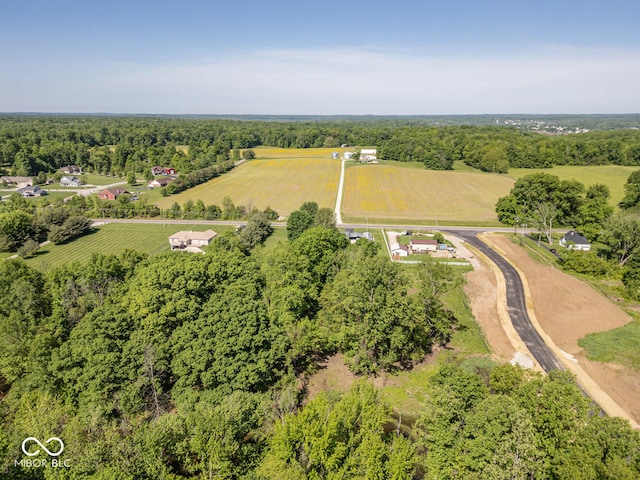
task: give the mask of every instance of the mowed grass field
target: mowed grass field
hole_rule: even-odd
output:
[[[508,194],[515,180],[505,176],[473,171],[437,171],[418,168],[414,165],[403,165],[396,162],[388,162],[383,164],[355,165],[346,169],[342,212],[346,221],[361,221],[366,218],[370,221],[393,219],[420,222],[453,222],[476,223],[497,222],[495,211],[495,204],[498,198]]]
[[[587,187],[594,184],[599,183],[607,185],[611,192],[610,204],[615,207],[624,196],[624,185],[632,172],[640,168],[631,166],[606,165],[602,166],[556,166],[546,169],[510,169],[507,176],[515,180],[529,174],[541,172],[547,173],[558,176],[561,180],[574,179],[582,183]]]
[[[168,239],[170,235],[182,230],[190,230],[203,231],[211,228],[219,234],[235,227],[183,224],[157,224],[110,223],[98,227],[91,233],[66,244],[60,245],[49,244],[42,247],[35,256],[25,260],[32,266],[44,268],[72,261],[86,262],[90,257],[92,253],[111,254],[118,254],[124,250],[129,249],[150,254],[155,254],[170,250]]]
[[[320,207],[334,208],[340,173],[341,160],[331,160],[331,149],[308,149],[314,152],[303,151],[308,156],[300,156],[300,150],[291,150],[298,153],[288,158],[257,159],[242,164],[225,174],[206,183],[185,191],[179,194],[159,199],[156,204],[162,208],[169,208],[175,201],[182,205],[188,200],[196,201],[200,198],[206,205],[215,204],[221,206],[225,197],[230,197],[236,205],[254,206],[261,210],[269,206],[281,215],[287,216],[290,212],[296,210],[305,201],[316,201]],[[275,155],[272,149],[256,149],[256,153],[259,157],[265,151]],[[323,150],[322,155],[317,157],[309,156],[310,152],[318,155],[317,150]]]

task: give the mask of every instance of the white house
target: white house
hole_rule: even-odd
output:
[[[182,250],[200,253],[205,253],[200,247],[207,246],[217,234],[217,233],[209,229],[203,232],[199,231],[180,231],[174,234],[169,237],[169,242],[172,250]]]
[[[578,233],[572,230],[570,230],[560,239],[559,244],[566,248],[570,249],[586,251],[590,251],[590,244],[586,238]]]
[[[173,179],[168,177],[161,177],[163,178],[159,178],[152,180],[151,179],[148,183],[148,188],[152,189],[155,188],[164,187],[166,186],[173,181]]]
[[[405,245],[401,245],[398,243],[394,243],[389,246],[391,253],[392,257],[407,257],[409,254],[408,247]]]
[[[65,176],[61,177],[60,182],[61,186],[77,187],[83,185],[82,181],[78,178],[74,176]]]
[[[438,244],[436,240],[411,240],[410,243],[411,253],[426,253],[432,251],[436,251],[438,247]]]

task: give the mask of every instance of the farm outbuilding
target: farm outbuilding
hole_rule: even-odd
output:
[[[437,251],[438,246],[438,242],[435,240],[411,240],[410,243],[411,252],[415,254],[416,253],[426,253],[432,251]]]

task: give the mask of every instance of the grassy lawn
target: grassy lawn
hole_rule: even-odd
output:
[[[286,227],[273,227],[274,231],[266,240],[264,246],[265,250],[269,251],[274,249],[280,242],[284,243],[288,242]]]
[[[400,220],[417,224],[445,224],[449,222],[473,224],[491,222],[496,223],[495,204],[498,198],[508,194],[513,185],[513,180],[505,176],[472,171],[440,171],[428,170],[412,164],[401,164],[397,162],[389,162],[382,164],[360,165],[349,167],[345,172],[345,187],[342,208],[343,217],[348,221],[358,221],[366,218],[374,222],[383,222],[389,219]]]
[[[191,229],[203,231],[210,228],[206,225],[152,224],[138,224],[112,223],[96,228],[94,232],[71,242],[67,244],[59,245],[48,244],[41,248],[34,257],[26,260],[31,265],[45,269],[52,266],[75,260],[86,262],[90,257],[92,253],[111,254],[117,254],[126,249],[130,249],[150,254],[155,254],[169,250],[168,237],[178,231]],[[216,225],[213,230],[220,233],[226,230],[235,230],[234,226],[220,226]]]
[[[512,242],[520,245],[526,252],[530,258],[539,264],[549,266],[558,266],[558,258],[550,252],[546,247],[558,249],[562,249],[558,242],[562,235],[557,234],[553,234],[552,237],[554,240],[554,246],[549,247],[544,238],[540,241],[542,245],[538,246],[537,241],[537,234],[532,237],[528,236],[523,236],[519,234],[515,236],[511,233],[507,234],[505,233],[501,235],[509,236]]]
[[[604,332],[592,333],[578,340],[578,345],[585,349],[588,359],[603,362],[615,362],[631,368],[640,372],[640,350],[638,347],[640,344],[640,320],[636,319],[621,327]]]
[[[110,176],[95,174],[83,174],[87,179],[87,184],[99,186],[103,185],[107,185],[115,183],[126,182],[126,179],[124,178]],[[86,188],[84,185],[78,188]]]
[[[156,204],[162,208],[169,208],[175,201],[182,205],[189,199],[195,202],[200,199],[207,205],[215,204],[222,206],[223,199],[228,196],[236,205],[255,206],[261,210],[269,206],[282,215],[286,216],[306,201],[316,201],[320,207],[334,208],[340,172],[340,160],[334,160],[329,157],[313,158],[300,156],[300,152],[310,153],[303,150],[293,150],[289,153],[296,154],[295,158],[256,160],[244,163],[227,173],[206,183],[187,190],[179,194],[159,199]]]
[[[599,183],[607,185],[611,192],[611,198],[609,203],[613,206],[617,206],[618,202],[624,197],[624,186],[628,177],[633,171],[638,170],[639,167],[611,165],[605,166],[556,166],[546,169],[518,169],[514,168],[510,169],[507,176],[515,180],[529,174],[543,172],[558,176],[561,179],[574,179],[582,183],[587,186]]]

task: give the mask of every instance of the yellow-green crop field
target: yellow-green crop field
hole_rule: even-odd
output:
[[[399,166],[395,164],[354,165],[346,169],[342,212],[345,220],[361,220],[367,217],[370,221],[396,219],[420,222],[435,222],[433,221],[475,223],[496,221],[495,204],[498,198],[508,194],[514,183],[513,179],[505,176],[480,172],[437,171]]]
[[[551,168],[543,169],[510,169],[508,175],[515,180],[529,174],[543,172],[555,175],[562,179],[574,179],[582,183],[587,186],[599,183],[607,185],[611,192],[610,204],[615,207],[624,196],[624,186],[629,176],[633,171],[638,170],[639,167],[611,165],[606,165],[602,166],[555,166]]]
[[[355,151],[360,149],[360,147],[341,148],[320,148],[292,149],[263,146],[265,147],[260,146],[253,149],[257,159],[291,159],[308,158],[331,159],[331,154],[334,152],[338,152],[341,156],[344,152],[351,151]]]
[[[345,176],[345,185],[342,207],[343,218],[347,221],[394,221],[413,221],[417,223],[460,222],[469,224],[497,222],[494,208],[498,198],[509,193],[515,180],[531,173],[546,172],[564,179],[576,179],[587,186],[596,183],[604,183],[612,192],[611,204],[616,205],[624,195],[623,187],[629,175],[636,167],[614,166],[558,166],[547,169],[512,169],[505,175],[480,172],[457,161],[453,171],[430,171],[418,163],[384,162],[380,164],[358,165],[350,161]],[[256,147],[256,160],[244,163],[220,177],[174,196],[163,198],[148,198],[162,208],[169,208],[173,202],[183,203],[190,199],[195,202],[200,199],[206,204],[220,204],[227,195],[237,204],[263,209],[267,206],[286,216],[306,201],[312,200],[324,207],[334,207],[339,177],[340,161],[331,159],[332,152],[358,151],[356,147],[334,148],[287,149],[271,147]]]
[[[195,202],[200,198],[206,205],[215,204],[222,206],[223,199],[228,195],[236,205],[255,206],[261,210],[269,206],[281,215],[286,215],[295,210],[305,201],[316,201],[320,207],[334,208],[340,173],[341,161],[331,159],[331,149],[306,149],[315,151],[322,150],[329,152],[317,157],[301,156],[301,152],[309,154],[306,150],[290,150],[298,154],[289,158],[258,159],[243,163],[229,172],[206,183],[177,194],[158,200],[157,205],[162,208],[168,208],[175,202],[182,204],[190,199]],[[260,156],[265,149],[257,149],[256,154]]]

